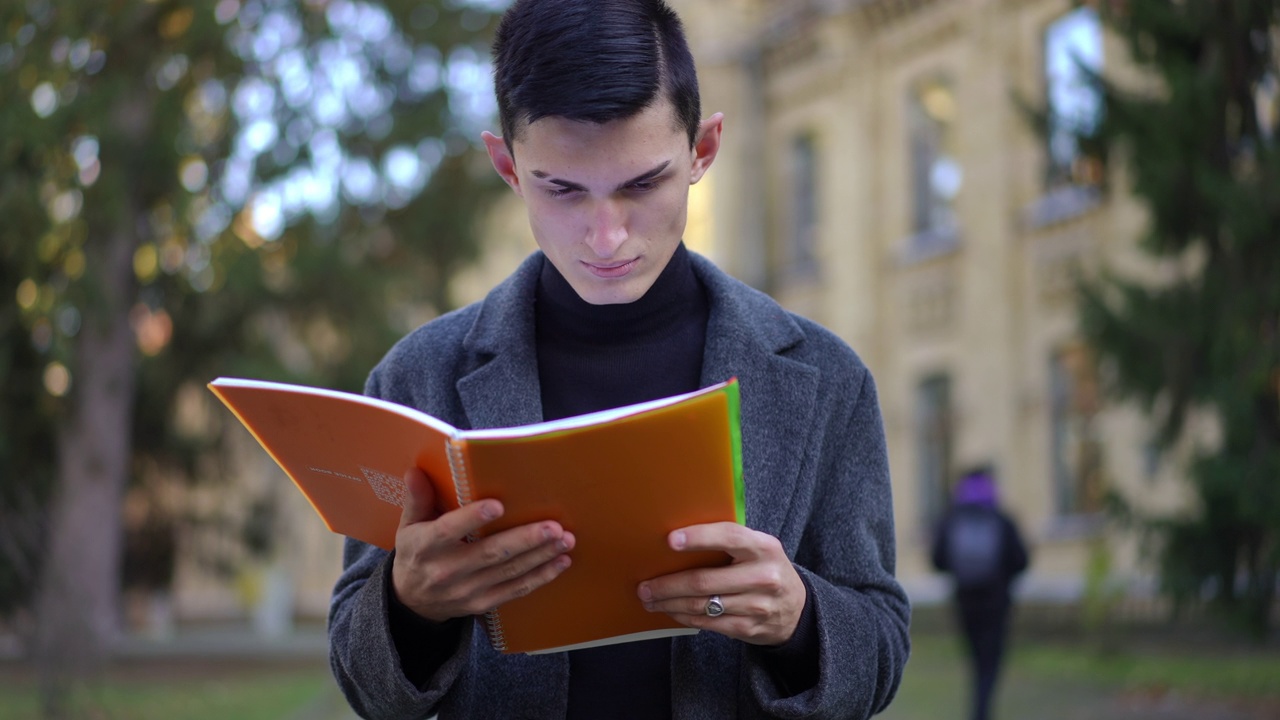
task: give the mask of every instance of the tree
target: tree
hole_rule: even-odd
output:
[[[404,328],[395,311],[412,302],[448,309],[448,274],[474,254],[473,221],[485,206],[487,184],[476,180],[469,132],[488,108],[467,106],[484,95],[484,43],[493,13],[480,2],[209,0],[198,2],[119,0],[90,7],[68,0],[32,0],[0,6],[0,291],[17,302],[0,304],[0,386],[5,394],[0,421],[0,612],[31,606],[37,619],[33,642],[44,670],[45,714],[59,716],[72,673],[102,659],[118,633],[122,542],[120,500],[143,455],[182,469],[204,448],[170,422],[178,387],[233,372],[357,389],[370,364]]]
[[[1217,419],[1220,439],[1198,446],[1186,474],[1195,500],[1184,513],[1171,517],[1137,517],[1157,550],[1162,588],[1181,604],[1208,598],[1212,605],[1259,636],[1267,633],[1280,573],[1280,135],[1280,4],[1272,0],[1184,0],[1180,2],[1112,2],[1104,6],[1104,20],[1125,40],[1134,62],[1158,82],[1157,92],[1137,92],[1097,79],[1105,101],[1105,118],[1094,140],[1127,163],[1136,197],[1149,211],[1150,225],[1139,246],[1165,272],[1162,282],[1141,281],[1111,273],[1081,283],[1080,315],[1083,332],[1113,380],[1110,387],[1118,398],[1136,400],[1156,419],[1158,445],[1166,451],[1187,437],[1187,416],[1199,412]]]

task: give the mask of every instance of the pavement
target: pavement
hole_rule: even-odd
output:
[[[322,659],[327,657],[327,637],[323,627],[315,626],[302,627],[281,635],[265,635],[242,623],[221,623],[180,629],[161,635],[134,634],[125,636],[117,643],[114,655],[116,659],[127,661],[131,660],[172,658],[183,659],[226,659],[249,658],[269,660],[304,659]],[[21,662],[24,658],[20,642],[15,635],[0,633],[0,662]]]
[[[323,659],[327,657],[328,641],[324,628],[306,627],[276,636],[264,635],[245,625],[227,624],[181,629],[167,636],[128,636],[117,645],[116,658],[123,660],[157,658],[194,659],[223,659],[252,658],[258,660],[294,660]]]

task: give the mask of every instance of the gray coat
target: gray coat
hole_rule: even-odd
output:
[[[704,386],[735,376],[740,380],[747,525],[777,537],[811,589],[809,600],[817,622],[818,685],[785,698],[763,663],[760,649],[709,631],[673,639],[671,662],[675,718],[866,718],[886,707],[897,689],[909,652],[907,599],[894,577],[895,551],[891,493],[884,435],[873,379],[854,351],[830,332],[781,308],[769,297],[729,277],[704,258],[693,255],[694,270],[708,291],[710,310],[702,376]],[[417,719],[438,712],[441,718],[562,718],[566,714],[569,660],[566,654],[504,656],[492,650],[483,631],[473,622],[453,655],[422,689],[405,679],[389,630],[387,592],[390,554],[348,538],[343,573],[335,587],[329,617],[331,667],[350,704],[365,718]],[[369,376],[366,393],[420,409],[462,428],[513,426],[542,421],[534,336],[534,293],[544,255],[536,252],[482,301],[428,323],[400,341]]]

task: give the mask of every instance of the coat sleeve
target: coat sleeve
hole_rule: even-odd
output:
[[[873,379],[864,367],[859,387],[837,402],[822,433],[816,460],[816,485],[808,521],[794,563],[810,591],[809,600],[816,621],[817,684],[790,696],[769,670],[768,658],[762,650],[749,647],[746,651],[750,686],[765,715],[786,718],[868,718],[886,708],[896,693],[909,652],[909,603],[895,576],[895,542],[891,491],[885,437]]]
[[[388,592],[392,556],[384,550],[347,538],[344,553],[344,570],[335,587],[329,614],[330,665],[339,686],[353,709],[363,718],[425,718],[431,715],[461,672],[474,624],[465,625],[454,647],[439,653],[445,658],[439,669],[420,686],[415,685],[405,674],[391,629]]]
[[[329,610],[329,657],[331,669],[340,688],[353,709],[363,718],[426,718],[433,714],[468,662],[474,623],[463,623],[459,630],[422,634],[421,629],[400,624],[393,627],[390,576],[394,554],[347,537],[344,548],[343,571],[335,586]],[[416,632],[425,641],[442,645],[423,650],[432,671],[416,683],[405,674],[423,667],[422,657],[413,658],[407,669],[396,646],[413,645],[392,634]],[[379,397],[378,374],[375,370],[366,386],[366,395]]]

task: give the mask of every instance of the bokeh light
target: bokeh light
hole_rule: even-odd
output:
[[[173,334],[173,321],[165,309],[153,310],[142,302],[132,308],[130,312],[130,324],[134,331],[139,350],[148,357],[158,355],[168,344]]]
[[[52,361],[46,367],[43,374],[43,383],[47,392],[54,397],[62,397],[69,391],[71,383],[71,375],[68,369],[61,363],[57,361]]]
[[[197,157],[192,157],[184,160],[179,169],[179,178],[182,185],[188,192],[196,193],[204,189],[208,176],[208,167],[202,159]]]
[[[32,279],[28,278],[22,281],[18,286],[16,293],[16,300],[20,308],[24,310],[30,310],[35,304],[38,298],[38,289],[35,282]]]
[[[33,91],[31,95],[31,105],[36,114],[41,118],[48,118],[57,109],[59,100],[58,95],[52,84],[47,81],[38,85]]]
[[[148,243],[137,248],[134,254],[133,263],[134,272],[138,279],[145,284],[154,279],[158,270],[158,258],[155,245]]]

